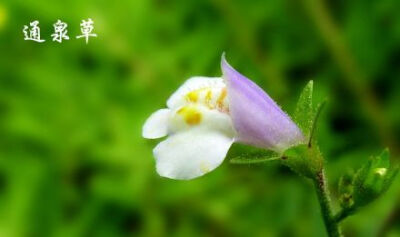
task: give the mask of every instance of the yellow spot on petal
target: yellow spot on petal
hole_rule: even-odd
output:
[[[198,101],[198,92],[196,91],[193,91],[189,92],[186,96],[187,100],[190,102],[194,102],[194,103]]]
[[[227,92],[226,88],[223,88],[221,91],[221,93],[217,100],[218,109],[219,108],[221,108],[222,109],[224,105],[223,102],[224,104],[224,99],[226,98]]]
[[[194,106],[185,106],[178,110],[177,113],[182,116],[185,122],[189,125],[196,125],[200,123],[202,118],[202,115],[200,111]]]
[[[208,89],[205,97],[205,104],[210,108],[212,108],[211,101],[212,97],[212,93],[211,89]]]

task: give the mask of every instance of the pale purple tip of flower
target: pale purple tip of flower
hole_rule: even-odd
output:
[[[224,80],[226,81],[228,93],[230,113],[237,135],[236,141],[243,143],[280,152],[290,147],[298,144],[304,142],[304,136],[298,127],[290,118],[259,86],[238,72],[227,63],[224,53],[222,56],[221,65]]]

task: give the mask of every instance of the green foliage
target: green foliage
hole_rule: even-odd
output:
[[[390,163],[389,150],[385,149],[379,156],[373,157],[363,166],[358,170],[354,176],[353,181],[353,186],[354,191],[353,196],[354,200],[354,204],[358,207],[364,206],[371,202],[383,194],[388,190],[397,174],[399,170],[397,166],[393,167]]]
[[[230,163],[235,164],[257,164],[274,161],[282,159],[280,156],[263,156],[256,158],[255,158],[251,156],[240,156],[230,159]]]
[[[294,119],[297,124],[307,139],[307,141],[309,137],[312,129],[314,116],[314,110],[312,101],[313,91],[313,82],[314,81],[310,80],[302,91],[298,100],[296,108],[294,114]]]
[[[314,142],[313,139],[320,114],[322,110],[326,103],[326,99],[320,103],[315,107],[313,105],[313,82],[311,79],[307,84],[302,91],[299,97],[296,108],[294,114],[294,119],[297,124],[303,133],[309,145]]]
[[[235,143],[231,148],[228,153],[227,157],[232,164],[255,164],[273,161],[281,159],[281,155],[277,153],[272,151],[245,145],[237,143]]]
[[[315,136],[316,131],[318,122],[319,119],[322,111],[327,101],[325,100],[324,100],[318,104],[315,110],[314,116],[312,120],[311,127],[311,131],[309,132],[308,145],[310,146],[315,145],[313,146],[317,146],[317,143],[314,138]]]

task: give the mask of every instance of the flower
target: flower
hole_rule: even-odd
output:
[[[202,175],[214,169],[220,165],[224,159],[231,145],[234,141],[235,133],[229,114],[226,86],[222,78],[196,77],[192,77],[185,82],[167,101],[167,109],[161,109],[152,114],[147,120],[143,127],[143,137],[152,139],[162,137],[168,135],[167,139],[161,142],[154,148],[153,153],[156,159],[156,168],[158,173],[162,176],[175,179],[191,179]]]
[[[151,139],[161,138],[168,135],[167,139],[161,142],[154,148],[153,153],[156,159],[156,169],[161,176],[176,179],[192,179],[203,175],[215,169],[223,162],[229,149],[233,142],[239,142],[280,152],[304,140],[302,133],[296,125],[260,87],[239,73],[228,64],[223,55],[221,65],[224,77],[193,77],[187,80],[167,101],[167,108],[156,111],[146,120],[142,132],[143,137]]]

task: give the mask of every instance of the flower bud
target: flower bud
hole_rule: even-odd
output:
[[[353,181],[354,191],[354,199],[355,205],[359,206],[363,206],[369,203],[387,191],[396,175],[398,171],[398,167],[394,167],[390,166],[389,153],[388,149],[386,149],[378,156],[373,158],[366,163],[356,174]]]

